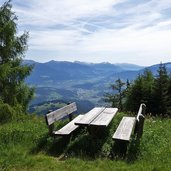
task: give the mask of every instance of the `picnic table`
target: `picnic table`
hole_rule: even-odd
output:
[[[116,114],[118,110],[118,108],[112,108],[100,107],[96,107],[94,108],[84,115],[79,119],[75,121],[75,125],[84,126],[90,126],[103,127],[107,127],[113,118]]]

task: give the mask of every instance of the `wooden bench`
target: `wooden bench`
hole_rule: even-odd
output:
[[[141,137],[143,133],[143,128],[144,122],[145,116],[144,118],[145,110],[145,106],[146,108],[145,104],[141,104],[137,115],[136,117],[123,117],[119,125],[112,138],[113,139],[115,140],[129,142],[131,137],[131,135],[134,129],[134,134],[135,134],[137,138],[141,138]]]
[[[49,132],[50,136],[57,136],[55,135],[65,136],[70,134],[78,128],[80,126],[73,124],[77,121],[80,120],[83,116],[84,115],[79,115],[75,118],[72,121],[72,113],[76,111],[77,109],[76,103],[74,102],[59,109],[51,112],[45,115],[45,117],[46,123],[49,129]],[[54,123],[57,121],[62,119],[63,118],[67,118],[65,117],[69,118],[70,122],[60,129],[56,131],[54,127]]]

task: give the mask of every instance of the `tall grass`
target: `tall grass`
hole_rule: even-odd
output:
[[[120,112],[117,117],[112,122],[108,129],[102,130],[103,135],[98,136],[90,135],[87,131],[87,129],[81,129],[76,132],[71,137],[63,138],[58,137],[54,139],[48,136],[48,130],[45,123],[44,118],[33,116],[24,116],[19,120],[14,120],[8,123],[2,124],[0,126],[0,170],[73,170],[98,170],[119,170],[123,171],[128,170],[149,170],[153,171],[164,170],[171,170],[171,119],[154,118],[150,117],[145,120],[144,131],[142,139],[138,142],[133,137],[128,147],[125,157],[118,156],[113,147],[115,144],[111,137],[124,114]],[[62,122],[56,125],[59,129],[64,123]]]

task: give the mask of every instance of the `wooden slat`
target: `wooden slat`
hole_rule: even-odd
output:
[[[52,132],[55,134],[53,135],[68,135],[80,126],[74,124],[75,122],[81,119],[84,115],[78,115],[78,116],[66,125],[59,130],[57,131]]]
[[[90,122],[92,122],[100,113],[104,111],[105,108],[103,107],[96,107],[92,109],[92,110],[85,114],[83,118],[76,122],[74,123],[77,125],[84,125],[85,126],[90,124]]]
[[[134,133],[137,134],[138,137],[141,137],[143,132],[143,127],[145,116],[144,118],[146,106],[144,103],[142,103],[139,108],[138,113],[136,117],[136,121]]]
[[[64,107],[57,110],[49,113],[47,114],[46,115],[47,124],[50,125],[54,123],[55,121],[59,120],[64,117],[72,113],[73,111],[74,113],[77,109],[76,104],[75,102],[70,104],[66,106],[64,106]]]
[[[143,133],[143,129],[145,117],[141,114],[140,113],[138,120],[139,121],[136,121],[137,126],[136,129],[135,133],[137,134],[137,138],[141,138]]]
[[[136,121],[135,117],[123,117],[117,129],[112,138],[114,139],[121,140],[129,141],[130,139],[131,134],[135,123],[135,119]]]
[[[99,126],[105,126],[107,127],[113,118],[116,114],[118,110],[118,108],[105,108],[105,110],[96,117],[90,124],[91,125],[93,125],[96,126],[94,125]]]

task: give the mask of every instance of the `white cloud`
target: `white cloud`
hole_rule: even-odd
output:
[[[107,0],[109,1],[103,0],[56,0],[49,0],[48,2],[45,0],[38,1],[34,0],[26,0],[22,3],[30,4],[32,5],[28,5],[28,8],[24,9],[17,5],[15,7],[15,11],[19,14],[22,19],[22,23],[20,24],[37,25],[43,25],[48,26],[46,25],[60,24],[64,22],[68,22],[83,17],[91,17],[91,15],[100,15],[104,13],[108,13],[112,8],[112,4],[113,5],[119,2],[121,2],[124,0]],[[16,2],[18,1],[20,0],[16,0]]]
[[[136,1],[124,0],[51,0],[47,1],[43,0],[27,0],[23,1],[17,0],[13,0],[14,9],[19,18],[19,30],[28,30],[30,33],[28,58],[34,58],[36,54],[35,60],[39,60],[39,56],[46,56],[49,61],[52,55],[54,60],[83,60],[97,62],[107,61],[114,62],[131,62],[146,65],[156,63],[169,61],[171,51],[169,46],[171,43],[171,16],[165,12],[171,8],[171,0],[158,0],[142,1],[136,4]]]

